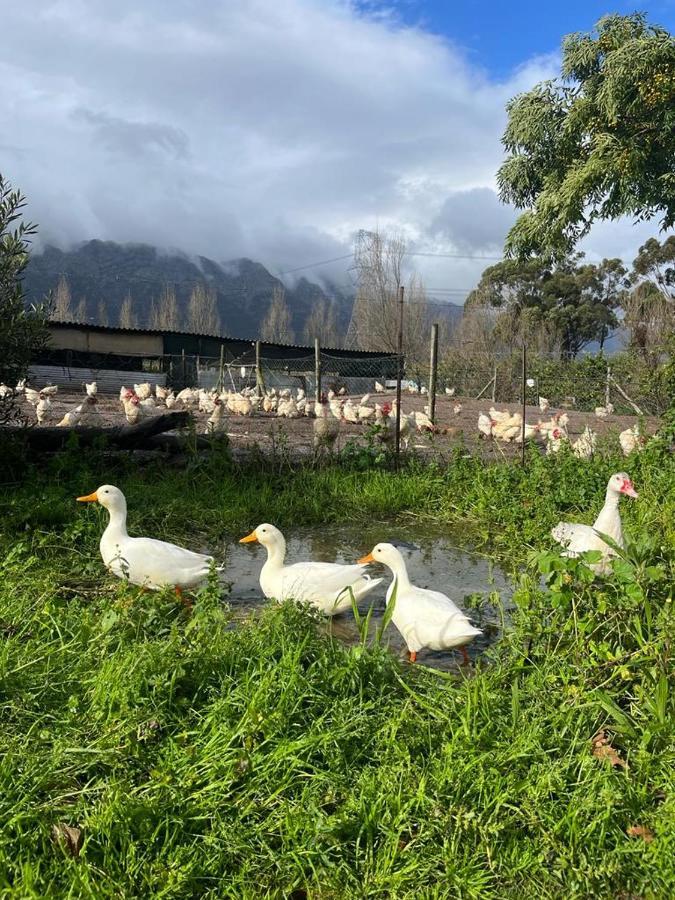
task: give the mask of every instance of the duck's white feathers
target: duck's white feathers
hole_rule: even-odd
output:
[[[409,650],[416,652],[425,647],[434,650],[450,649],[463,646],[483,632],[472,626],[468,618],[453,602],[449,597],[439,592],[418,587],[410,584],[398,586],[398,580],[394,579],[387,592],[387,603],[389,603],[396,587],[396,596],[392,620],[404,639]]]

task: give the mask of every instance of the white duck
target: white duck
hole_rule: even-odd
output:
[[[404,559],[400,551],[390,543],[378,543],[372,552],[359,560],[360,564],[381,563],[390,569],[394,577],[387,591],[386,600],[388,605],[396,589],[392,620],[406,642],[411,663],[416,660],[417,652],[424,648],[439,650],[461,648],[466,664],[469,660],[464,646],[483,632],[471,625],[467,617],[450,598],[439,592],[421,588],[411,584]]]
[[[115,576],[152,590],[159,590],[165,587],[173,587],[182,601],[183,591],[197,587],[206,580],[213,557],[188,550],[164,541],[143,537],[135,538],[128,535],[126,526],[127,506],[125,497],[121,490],[112,485],[102,485],[94,493],[76,498],[80,502],[98,502],[109,511],[109,523],[100,539],[100,552],[105,565]]]
[[[365,568],[362,564],[347,565],[323,562],[301,562],[285,566],[286,544],[283,534],[274,525],[263,523],[247,536],[241,539],[239,543],[259,542],[267,551],[267,559],[260,572],[260,584],[262,591],[267,598],[273,598],[280,602],[290,599],[311,605],[330,617],[351,607],[350,587],[357,603],[381,583],[382,579],[371,579],[365,572]]]
[[[639,497],[628,474],[622,471],[611,476],[607,486],[605,502],[602,509],[592,526],[582,524],[559,522],[551,531],[552,537],[566,549],[562,555],[569,557],[578,557],[581,553],[598,549],[603,555],[600,561],[590,566],[592,570],[602,575],[609,571],[609,560],[616,555],[615,551],[605,543],[600,534],[608,535],[620,548],[625,547],[619,510],[619,502],[621,494],[634,498]]]

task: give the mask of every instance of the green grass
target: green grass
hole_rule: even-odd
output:
[[[675,556],[675,462],[658,446],[634,460],[531,459],[529,467],[484,464],[458,455],[449,467],[411,465],[398,475],[375,469],[236,466],[225,458],[189,458],[183,469],[71,452],[55,458],[44,472],[26,465],[2,493],[0,630],[0,897],[260,897],[665,898],[675,895],[675,686],[671,658]],[[235,628],[213,585],[203,590],[189,619],[170,594],[145,594],[106,577],[96,549],[103,519],[72,500],[109,480],[128,494],[131,529],[219,550],[264,519],[288,528],[340,521],[407,521],[433,520],[463,527],[514,571],[517,582],[513,628],[467,678],[401,664],[382,646],[346,648],[326,635],[311,615],[291,605],[269,606],[262,615]],[[611,471],[629,469],[641,497],[621,507],[632,546],[608,581],[592,581],[580,562],[560,560],[547,533],[561,515],[592,521]],[[82,829],[83,851],[74,859],[51,839],[51,827],[60,822]],[[603,728],[627,766],[613,766],[591,755],[591,738]],[[636,824],[651,829],[652,843],[625,833]]]

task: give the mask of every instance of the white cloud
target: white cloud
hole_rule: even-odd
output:
[[[0,120],[5,124],[0,149],[0,170],[29,196],[31,217],[40,223],[43,240],[63,244],[93,237],[177,247],[223,260],[246,254],[279,271],[350,252],[352,235],[359,229],[388,226],[404,232],[418,248],[482,254],[499,246],[512,214],[496,203],[494,175],[502,157],[500,142],[507,98],[556,72],[557,60],[545,56],[527,62],[506,82],[493,82],[448,42],[421,29],[404,27],[391,15],[341,0],[147,0],[142,5],[128,0],[35,0],[30,4],[15,4],[3,12],[3,59],[0,65]],[[432,286],[470,288],[486,263],[417,257],[414,263]],[[640,242],[625,223],[597,241],[600,255],[615,254],[605,244],[620,244],[630,255]],[[345,262],[320,271],[332,277],[346,270]]]

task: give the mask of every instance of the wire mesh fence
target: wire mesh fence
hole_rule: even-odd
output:
[[[96,355],[73,351],[58,365],[32,367],[33,386],[51,382],[62,387],[58,402],[66,405],[68,394],[81,395],[85,382],[98,381],[100,406],[110,424],[121,419],[118,395],[121,387],[146,382],[177,393],[187,387],[202,393],[190,403],[198,431],[207,431],[216,393],[221,396],[226,422],[222,427],[235,445],[277,447],[282,440],[296,453],[314,453],[317,447],[316,398],[320,395],[327,401],[326,414],[336,428],[334,447],[366,446],[391,450],[398,357],[392,354],[360,355],[354,351],[301,353],[295,348],[286,356],[265,356],[252,344],[240,357],[232,358],[176,354],[157,357]],[[655,370],[623,355],[565,360],[537,353],[527,353],[524,373],[522,350],[502,355],[475,352],[473,347],[447,346],[436,355],[435,402],[431,403],[432,365],[430,360],[404,359],[401,409],[406,433],[402,448],[441,453],[459,444],[476,448],[500,458],[510,449],[482,439],[477,419],[492,409],[518,416],[539,437],[538,425],[556,413],[567,412],[571,438],[587,429],[617,431],[661,414],[671,402],[668,381],[661,382]],[[647,429],[656,430],[655,417]]]

